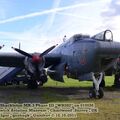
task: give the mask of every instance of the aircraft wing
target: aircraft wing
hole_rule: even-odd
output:
[[[23,55],[16,53],[0,53],[0,66],[11,67],[25,67],[24,62],[24,61],[26,57]],[[59,63],[61,58],[60,57],[59,55],[55,55],[51,54],[53,55],[50,54],[48,55],[46,55],[44,56],[45,60],[45,68],[51,66],[49,65],[53,65]]]
[[[11,67],[24,67],[24,62],[25,56],[24,56],[20,54],[14,53],[0,53],[0,66]]]

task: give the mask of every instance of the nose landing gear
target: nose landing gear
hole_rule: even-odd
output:
[[[92,74],[92,80],[93,78],[94,87],[90,89],[89,93],[89,97],[92,98],[99,98],[97,99],[103,98],[104,94],[103,89],[104,88],[100,87],[100,83],[101,83],[103,77],[103,73],[102,72],[100,73],[95,73],[97,74],[93,73]]]

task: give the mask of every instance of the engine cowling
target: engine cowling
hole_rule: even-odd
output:
[[[33,58],[26,57],[24,61],[25,67],[28,71],[31,72],[33,75],[36,71],[40,71],[44,69],[44,66],[45,66],[45,60],[44,57],[43,58],[40,58],[40,60],[37,57],[35,58],[34,56]],[[36,59],[37,58],[37,59]]]

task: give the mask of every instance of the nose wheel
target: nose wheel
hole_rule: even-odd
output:
[[[89,91],[89,97],[91,98],[95,98],[96,100],[96,98],[100,99],[103,98],[104,95],[103,88],[100,87],[98,91],[98,92],[94,89],[96,88],[91,88]]]
[[[89,90],[89,97],[92,98],[99,98],[97,99],[103,98],[104,94],[103,88],[99,86],[101,85],[100,84],[101,82],[103,77],[103,73],[102,72],[100,73],[96,73],[98,74],[92,73],[92,77],[94,85],[94,87]]]

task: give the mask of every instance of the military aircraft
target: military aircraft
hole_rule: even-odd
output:
[[[41,53],[28,53],[20,49],[12,47],[17,53],[0,53],[0,66],[11,67],[16,67],[21,68],[26,70],[27,74],[29,80],[28,85],[29,88],[37,88],[38,85],[43,85],[46,81],[47,83],[47,75],[49,75],[53,80],[61,82],[65,82],[64,81],[63,75],[66,74],[68,78],[72,78],[80,80],[92,79],[94,84],[94,88],[90,89],[89,94],[90,98],[102,98],[104,95],[103,89],[100,86],[101,80],[102,82],[103,75],[112,75],[111,68],[116,61],[120,54],[120,43],[118,42],[113,42],[113,35],[111,31],[110,30],[106,30],[102,32],[95,35],[91,37],[88,35],[76,34],[74,35],[70,38],[59,45],[55,45],[49,48],[43,52]]]

